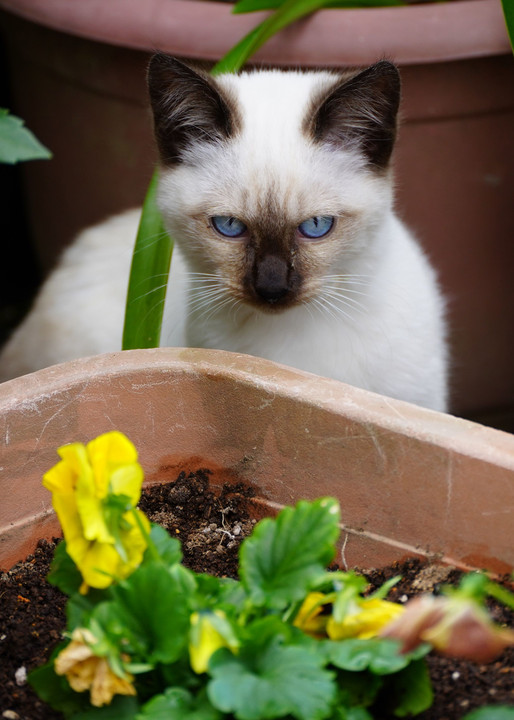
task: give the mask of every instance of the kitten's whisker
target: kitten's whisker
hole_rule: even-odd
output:
[[[324,284],[323,288],[334,291],[343,291],[346,293],[350,293],[356,295],[366,296],[369,294],[364,292],[345,287],[341,287],[341,284],[332,284]]]
[[[345,306],[354,308],[364,312],[367,310],[364,305],[354,298],[346,296],[343,292],[337,291],[332,291],[328,290],[321,294],[325,296],[336,302],[340,302]]]
[[[313,304],[319,311],[322,317],[328,316],[333,319],[337,319],[337,314],[334,310],[332,305],[327,302],[325,298],[318,297],[313,299]]]
[[[152,289],[132,299],[132,302],[136,302],[155,293],[160,291],[164,288],[167,288],[167,283],[165,283]]]

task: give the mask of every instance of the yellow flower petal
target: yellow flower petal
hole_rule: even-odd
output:
[[[52,492],[67,493],[73,493],[75,489],[76,479],[77,475],[70,465],[62,460],[43,475],[43,486]]]
[[[86,445],[74,443],[59,448],[58,452],[62,460],[44,475],[43,484],[53,492],[53,505],[62,526],[68,553],[82,573],[84,581],[80,592],[87,592],[88,587],[106,588],[115,580],[126,577],[140,564],[147,545],[146,536],[151,525],[140,511],[136,511],[141,522],[137,523],[132,513],[139,499],[143,480],[143,472],[137,460],[137,452],[133,444],[121,433],[114,431],[103,434]],[[133,508],[123,513],[123,504],[110,499],[117,495],[127,496],[127,508]]]
[[[195,673],[200,674],[207,671],[210,658],[217,650],[223,647],[232,647],[226,638],[214,627],[210,613],[200,613],[196,612],[191,614],[191,628],[189,649],[190,663],[192,668]],[[218,610],[213,611],[220,619],[226,619],[225,612]],[[235,650],[237,648],[233,647],[231,649]]]
[[[142,481],[142,473],[140,475],[129,468],[122,478],[117,480],[115,489],[109,487],[113,475],[120,467],[133,465],[137,463],[137,452],[134,446],[128,438],[118,431],[113,431],[104,434],[89,442],[87,446],[87,451],[96,481],[98,495],[103,498],[110,491],[117,494],[122,493],[130,496],[134,505],[138,501],[140,488],[135,485],[134,478],[139,477]]]
[[[371,598],[358,601],[357,610],[346,615],[341,622],[336,622],[332,616],[328,619],[327,628],[327,635],[334,640],[339,640],[349,638],[355,638],[366,639],[377,636],[383,628],[404,611],[403,606],[384,600]]]
[[[325,595],[319,592],[311,592],[306,597],[302,604],[293,624],[308,634],[317,637],[326,636],[326,628],[329,615],[321,615],[323,608],[323,602]]]

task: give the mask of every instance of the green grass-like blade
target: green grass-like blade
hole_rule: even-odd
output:
[[[358,8],[381,7],[397,6],[406,4],[403,0],[327,0],[320,6],[324,8]],[[275,10],[285,4],[285,0],[240,0],[235,5],[233,9],[233,14],[240,14],[268,10]]]
[[[252,55],[268,40],[279,31],[296,20],[301,18],[326,5],[326,0],[285,0],[276,11],[256,27],[235,46],[224,57],[213,69],[213,74],[219,74],[227,72],[234,72],[240,69],[247,59]]]
[[[169,270],[173,247],[173,242],[164,228],[161,215],[156,204],[156,198],[158,182],[158,172],[156,171],[151,181],[144,203],[133,255],[128,289],[122,348],[126,349],[157,347],[159,343]]]
[[[505,21],[511,45],[514,53],[514,4],[513,0],[502,0],[502,4]]]

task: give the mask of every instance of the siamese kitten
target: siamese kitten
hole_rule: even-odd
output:
[[[434,272],[419,246],[393,212],[393,187],[390,162],[395,139],[400,90],[398,70],[385,60],[363,71],[339,72],[254,71],[212,77],[161,53],[150,61],[148,80],[161,165],[158,203],[168,230],[176,241],[163,321],[161,345],[216,348],[259,356],[437,410],[447,409],[447,358],[443,304]],[[8,343],[0,360],[0,374],[5,379],[68,359],[120,349],[126,289],[139,212],[133,210],[84,232],[63,255],[60,264],[44,285],[30,314]]]

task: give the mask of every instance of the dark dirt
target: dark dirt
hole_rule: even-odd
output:
[[[56,543],[42,540],[33,554],[6,573],[0,573],[0,717],[9,720],[61,720],[62,716],[41,703],[25,681],[25,673],[44,662],[60,639],[65,622],[64,609],[66,598],[45,581]],[[185,565],[193,570],[224,576],[237,577],[237,558],[240,541],[250,533],[255,522],[250,515],[252,490],[242,483],[225,484],[220,493],[213,492],[209,485],[208,471],[199,471],[188,476],[182,473],[174,483],[154,486],[144,491],[139,507],[152,519],[182,541]],[[459,720],[472,709],[493,704],[514,705],[514,648],[503,653],[499,660],[488,665],[478,665],[437,657],[429,657],[429,666],[436,693],[435,702],[430,710],[418,716],[419,720]],[[458,581],[459,571],[416,560],[410,560],[391,567],[366,573],[372,587],[377,586],[393,575],[402,574],[402,579],[392,591],[390,599],[403,602],[417,593],[437,590],[440,584]],[[491,610],[496,621],[514,627],[514,614],[492,603]]]

